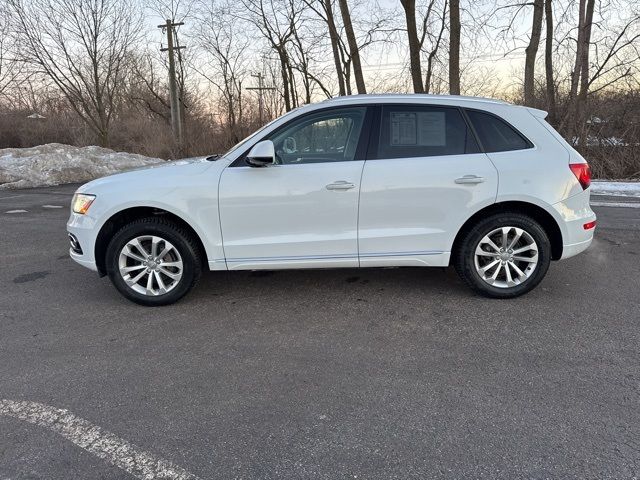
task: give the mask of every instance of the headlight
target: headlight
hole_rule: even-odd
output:
[[[72,203],[72,209],[74,213],[81,214],[85,214],[97,196],[94,195],[77,193],[73,196]]]

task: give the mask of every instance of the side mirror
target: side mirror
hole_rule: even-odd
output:
[[[262,167],[274,164],[275,162],[275,148],[273,142],[270,140],[265,140],[254,145],[247,156],[246,160],[249,165],[253,167]]]

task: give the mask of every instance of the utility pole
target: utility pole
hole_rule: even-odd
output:
[[[184,46],[174,45],[175,27],[183,25],[183,22],[174,23],[172,20],[167,19],[166,24],[158,25],[167,35],[167,48],[161,48],[160,51],[168,51],[169,61],[169,78],[170,100],[171,118],[172,132],[176,141],[181,149],[183,142],[183,133],[179,95],[176,77],[175,62],[175,56],[174,51],[187,48]]]
[[[252,74],[251,76],[258,79],[258,87],[250,87],[245,89],[250,90],[254,90],[258,91],[259,113],[259,122],[261,126],[263,123],[264,109],[263,96],[263,92],[269,90],[275,90],[275,87],[268,87],[264,86],[264,76],[260,73],[256,74]]]

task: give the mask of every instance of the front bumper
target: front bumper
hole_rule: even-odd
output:
[[[70,256],[77,263],[94,271],[98,271],[94,255],[95,249],[95,242],[97,234],[96,228],[96,223],[95,219],[88,215],[81,215],[72,212],[67,223],[67,229],[68,233],[72,234],[78,245],[72,245],[69,250]]]

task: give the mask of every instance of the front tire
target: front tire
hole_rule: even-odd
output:
[[[136,303],[147,306],[157,306],[166,305],[176,302],[191,290],[200,276],[202,262],[198,245],[189,233],[172,221],[159,216],[138,219],[125,226],[114,235],[108,246],[106,254],[106,263],[107,274],[116,288],[123,296]]]
[[[465,283],[475,291],[484,296],[494,298],[513,298],[529,292],[539,284],[546,274],[551,260],[551,246],[548,236],[540,224],[529,216],[515,213],[503,213],[493,215],[480,221],[467,230],[453,253],[453,263],[456,270]]]

